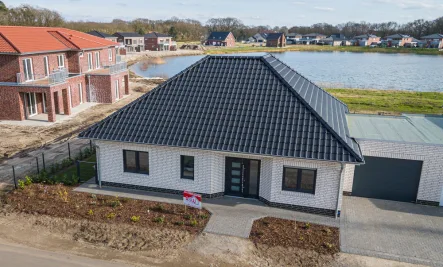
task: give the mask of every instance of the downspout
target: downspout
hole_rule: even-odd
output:
[[[337,199],[335,215],[335,219],[337,219],[339,215],[339,205],[340,195],[342,192],[341,193],[342,184],[344,180],[343,176],[344,168],[344,164],[341,162],[340,161],[341,166],[339,180],[339,186],[337,195]]]
[[[99,188],[103,187],[102,186],[101,183],[100,166],[100,147],[96,144],[95,143],[96,151],[97,168],[97,176]]]

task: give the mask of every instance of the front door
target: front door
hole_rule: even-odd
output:
[[[35,115],[37,114],[37,110],[36,99],[35,93],[26,93],[27,97],[26,99],[27,103],[28,115],[31,116]]]
[[[225,190],[225,194],[235,196],[253,198],[258,198],[259,194],[260,166],[260,161],[247,159],[226,157],[226,171]]]

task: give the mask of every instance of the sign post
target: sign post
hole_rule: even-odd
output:
[[[186,191],[184,191],[183,194],[183,202],[185,206],[185,213],[186,211],[186,206],[188,206],[199,209],[202,209],[202,199],[201,195]]]

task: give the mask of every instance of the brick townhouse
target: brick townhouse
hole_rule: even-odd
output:
[[[0,120],[24,120],[38,114],[47,113],[48,122],[56,122],[56,114],[71,115],[74,107],[86,102],[112,103],[129,93],[128,81],[129,77],[126,62],[118,62],[116,52],[117,43],[80,32],[63,28],[6,26],[0,26]]]

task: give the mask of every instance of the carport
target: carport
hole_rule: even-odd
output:
[[[383,116],[377,115],[349,114],[347,118],[351,137],[356,139],[365,158],[365,164],[360,166],[349,166],[345,171],[344,192],[349,195],[369,198],[409,202],[436,206],[443,205],[443,116],[422,115]]]

